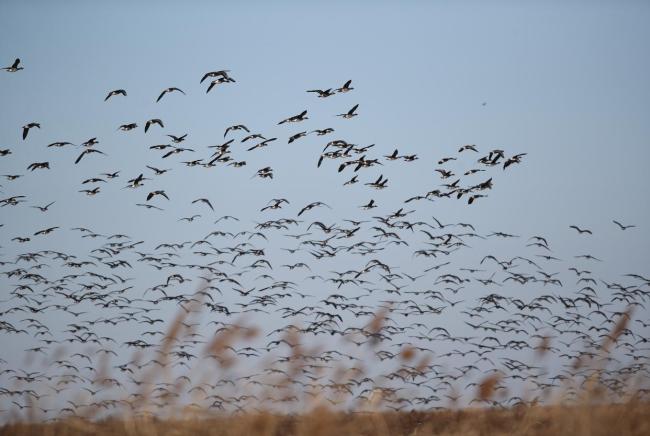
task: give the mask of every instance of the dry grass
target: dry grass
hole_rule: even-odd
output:
[[[262,413],[206,418],[192,417],[164,420],[141,418],[120,420],[116,419],[93,422],[73,418],[51,423],[21,423],[8,425],[0,430],[0,435],[160,435],[269,435],[286,436],[365,435],[369,436],[398,435],[489,435],[497,434],[536,435],[650,435],[650,404],[638,402],[631,402],[626,404],[582,406],[547,406],[519,407],[505,410],[489,409],[478,409],[424,413],[350,413],[336,412],[323,408],[301,415],[291,416]]]

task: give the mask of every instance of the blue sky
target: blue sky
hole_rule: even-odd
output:
[[[0,181],[2,196],[28,195],[28,206],[57,202],[46,215],[30,207],[0,208],[3,259],[12,259],[29,248],[80,252],[93,245],[70,236],[68,228],[84,225],[100,233],[126,233],[151,249],[163,241],[195,240],[215,229],[215,218],[228,213],[242,218],[242,227],[268,218],[293,215],[305,204],[319,200],[332,205],[309,216],[327,221],[387,214],[403,206],[402,201],[442,183],[434,172],[439,158],[456,155],[461,144],[476,144],[481,151],[503,148],[508,156],[527,152],[522,164],[494,172],[495,189],[471,206],[453,199],[417,204],[416,216],[426,220],[433,215],[444,222],[471,222],[486,232],[503,231],[524,236],[543,234],[566,259],[589,251],[606,262],[595,267],[600,277],[616,277],[629,272],[646,273],[650,253],[649,150],[650,126],[650,59],[647,55],[650,7],[647,2],[371,2],[126,2],[97,3],[4,1],[0,6],[0,64],[9,66],[19,56],[26,69],[14,74],[0,73],[0,148],[11,148],[12,156],[0,158],[0,174],[26,174],[19,181]],[[382,173],[390,179],[389,189],[379,193],[364,186],[342,187],[352,172],[338,174],[335,161],[316,169],[316,162],[326,140],[312,135],[287,145],[287,138],[300,130],[335,127],[332,139],[344,139],[359,145],[376,144],[373,155],[390,154],[394,148],[420,157],[415,163],[389,163],[363,174],[364,183]],[[248,162],[243,169],[221,166],[209,170],[181,167],[180,161],[205,157],[208,146],[222,143],[225,127],[241,123],[278,141],[268,148],[248,152],[235,141],[233,154]],[[167,142],[166,134],[189,134],[184,144],[198,152],[163,160],[147,147]],[[80,148],[48,149],[46,145],[55,141],[81,142],[96,136],[106,157],[91,156],[74,166]],[[122,173],[93,199],[78,193],[82,180],[119,169]],[[122,189],[128,179],[146,171],[144,164],[174,169],[138,190]],[[237,83],[217,86],[209,95],[199,81],[204,72],[227,68]],[[166,210],[164,214],[136,207],[152,189],[165,189],[172,201],[153,201]],[[27,247],[9,240],[51,226],[66,228]],[[355,89],[349,93],[319,100],[305,89],[339,87],[350,78]],[[480,251],[462,255],[461,262],[477,262],[485,253],[507,256],[507,248],[489,243]],[[270,198],[287,197],[292,203],[275,216],[258,213]],[[310,119],[301,125],[276,125],[280,120],[308,109]],[[398,250],[391,258],[405,271],[418,264]],[[256,170],[270,164],[276,172],[272,181],[251,178]],[[208,197],[218,211],[213,214],[190,202],[199,197]],[[162,118],[166,129],[154,127],[145,135],[141,128],[149,118]],[[347,121],[334,116],[359,103],[359,116]],[[43,126],[21,141],[22,126],[34,120]],[[169,94],[156,104],[160,90],[172,86],[182,88],[187,95]],[[48,160],[53,170],[29,173],[26,166]],[[593,237],[581,237],[567,227],[574,224],[594,230]],[[124,87],[129,95],[103,101],[108,91]],[[365,213],[358,208],[373,197],[381,207]],[[196,224],[181,223],[177,219],[197,213],[204,215]],[[134,132],[115,131],[119,125],[134,122],[141,126]],[[138,269],[131,274],[148,285],[150,271]],[[639,226],[621,233],[613,219]],[[335,259],[332,267],[345,268],[349,260]],[[12,350],[22,345],[6,338]]]

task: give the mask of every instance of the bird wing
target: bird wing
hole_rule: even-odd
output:
[[[87,150],[84,150],[78,157],[75,161],[75,164],[78,164],[85,155],[86,153],[87,155]]]

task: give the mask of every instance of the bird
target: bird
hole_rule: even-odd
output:
[[[41,230],[40,230],[34,233],[34,236],[45,235],[49,234],[55,230],[60,228],[58,227],[51,227]]]
[[[49,162],[33,162],[35,163],[31,163],[27,168],[29,170],[33,171],[37,169],[50,169]]]
[[[569,228],[575,229],[579,234],[588,233],[586,234],[592,235],[592,231],[588,229],[582,229],[575,225],[570,225]]]
[[[302,137],[304,137],[308,134],[307,133],[306,131],[302,131],[291,136],[288,140],[288,142],[289,144]]]
[[[184,141],[188,135],[187,133],[181,136],[177,136],[169,134],[165,135],[172,139],[172,142],[175,143],[180,143]]]
[[[209,86],[206,90],[206,94],[208,93],[217,85],[230,82],[234,82],[234,80],[230,78],[226,78],[222,77],[221,78],[211,81]]]
[[[154,119],[147,120],[145,124],[144,131],[146,133],[151,125],[156,124],[160,126],[162,128],[164,128],[164,125],[161,119],[154,118]]]
[[[74,163],[77,164],[81,161],[84,156],[94,153],[98,153],[103,155],[107,154],[99,150],[90,148],[86,148],[86,149],[82,151],[80,155],[77,158]]]
[[[301,216],[304,212],[308,211],[316,207],[320,207],[324,206],[330,209],[332,209],[330,206],[322,202],[318,201],[309,204],[304,207],[298,212],[297,216]]]
[[[291,123],[300,122],[305,120],[308,119],[307,114],[307,110],[304,110],[299,114],[292,116],[278,122],[278,126],[279,125],[286,123]]]
[[[146,167],[151,170],[157,175],[162,175],[171,170],[172,169],[159,169],[155,167],[149,166],[147,165]]]
[[[193,200],[192,203],[193,204],[199,203],[200,202],[206,204],[213,212],[214,210],[214,209],[212,205],[208,199],[204,198],[198,198],[200,199]]]
[[[117,95],[127,96],[127,92],[123,89],[117,89],[109,92],[105,98],[104,101],[106,101],[110,98]]]
[[[42,212],[47,212],[50,206],[51,206],[56,202],[54,201],[51,202],[44,206],[32,206],[30,207],[38,209]]]
[[[337,116],[347,119],[357,116],[359,114],[355,113],[355,112],[359,105],[360,104],[357,104],[353,106],[347,113],[339,114]]]
[[[8,72],[16,72],[24,69],[24,68],[20,66],[21,61],[20,58],[16,58],[12,65],[8,67],[3,67],[2,70],[4,70]]]
[[[316,89],[312,90],[308,90],[305,92],[312,93],[317,93],[319,98],[325,98],[333,95],[337,92],[333,92],[331,88],[324,90]]]
[[[613,223],[617,225],[620,229],[624,231],[625,230],[629,228],[633,228],[637,226],[635,225],[624,225],[619,222],[615,220],[612,220]]]
[[[25,140],[31,128],[36,128],[40,129],[41,127],[40,123],[34,122],[30,122],[22,127],[23,131],[22,132],[22,139]]]
[[[311,133],[316,133],[318,137],[319,136],[322,136],[326,135],[335,131],[333,128],[326,128],[324,129],[317,129],[312,131]]]
[[[355,88],[351,87],[351,80],[347,80],[342,87],[336,89],[336,92],[339,93],[346,93],[354,89]]]
[[[149,201],[156,196],[162,196],[168,200],[169,200],[169,198],[165,192],[164,190],[157,190],[150,192],[147,196],[146,200]]]
[[[178,92],[183,93],[181,94],[185,95],[185,92],[180,89],[176,87],[170,87],[165,89],[164,89],[158,97],[156,101],[157,102],[158,102],[162,99],[165,94],[170,93],[175,91]]]
[[[206,79],[214,77],[220,77],[224,79],[230,79],[229,75],[227,74],[231,71],[229,70],[220,70],[216,71],[212,71],[204,74],[201,80],[200,79],[200,83],[203,83]]]
[[[224,136],[224,139],[228,133],[228,132],[232,131],[241,130],[246,131],[248,134],[250,131],[246,126],[242,124],[237,124],[239,125],[234,125],[227,128],[226,129],[223,136]]]
[[[124,124],[119,126],[118,129],[119,130],[125,131],[129,131],[134,129],[137,128],[137,124],[135,123],[127,123],[129,124]]]

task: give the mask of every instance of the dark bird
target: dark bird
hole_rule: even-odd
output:
[[[59,228],[60,227],[50,227],[36,232],[35,231],[34,236],[45,235],[49,234],[55,230]]]
[[[169,198],[166,194],[164,190],[155,190],[157,191],[153,191],[148,194],[146,200],[149,201],[155,196],[158,196],[156,195],[162,196],[168,200],[169,200]]]
[[[262,141],[247,149],[247,151],[251,151],[257,148],[260,148],[268,146],[269,143],[274,141],[278,139],[276,138],[270,138],[263,141]]]
[[[575,225],[572,225],[568,227],[574,229],[580,234],[586,233],[592,235],[592,231],[588,229],[582,229]]]
[[[335,94],[335,91],[332,91],[331,87],[330,89],[322,90],[308,90],[305,92],[313,93],[317,93],[319,98],[325,98],[331,96]]]
[[[347,119],[357,116],[359,114],[355,113],[355,112],[359,105],[360,104],[355,104],[347,113],[341,114],[336,115],[344,118]]]
[[[323,129],[317,129],[312,131],[312,133],[316,133],[318,137],[319,136],[323,136],[328,134],[334,132],[334,129],[332,128],[327,128]]]
[[[184,141],[188,135],[187,133],[181,136],[169,135],[171,134],[165,135],[171,138],[173,143],[180,143]]]
[[[161,119],[151,119],[147,121],[146,120],[144,131],[146,133],[151,125],[156,124],[160,126],[162,128],[164,128],[164,125]]]
[[[323,202],[317,201],[318,202],[313,202],[307,205],[301,209],[297,215],[297,216],[301,216],[304,212],[308,211],[316,207],[324,206],[330,208],[331,210],[331,207]]]
[[[624,225],[619,222],[615,220],[611,221],[618,226],[621,230],[625,230],[629,228],[633,228],[637,226],[635,225]]]
[[[24,69],[23,67],[19,66],[21,61],[19,58],[16,58],[14,62],[11,66],[7,67],[3,67],[2,69],[8,72],[16,72]]]
[[[77,164],[81,161],[84,156],[94,153],[98,153],[101,154],[106,155],[105,153],[99,150],[94,149],[90,148],[87,148],[81,153],[75,161],[74,163]]]
[[[119,89],[111,91],[110,91],[105,98],[104,101],[106,101],[110,98],[117,95],[127,96],[127,92],[123,89]]]
[[[219,71],[214,71],[206,73],[204,75],[200,81],[200,83],[203,83],[206,79],[215,77],[219,77],[225,80],[229,79],[233,81],[229,76],[228,74],[231,70],[217,70]]]
[[[214,211],[214,209],[212,205],[208,199],[204,198],[200,198],[193,201],[192,200],[192,204],[195,204],[199,202],[203,203],[210,207],[211,210]]]
[[[288,141],[289,144],[302,137],[305,137],[307,134],[306,130],[302,132],[300,132],[291,136]]]
[[[185,92],[178,88],[174,87],[170,87],[165,89],[164,89],[158,97],[156,101],[157,102],[158,102],[162,99],[165,94],[170,93],[176,91],[181,93],[185,96]]]
[[[34,162],[36,163],[32,163],[26,168],[29,170],[33,171],[37,169],[50,169],[49,162]]]
[[[344,83],[344,84],[341,88],[337,88],[336,91],[336,92],[341,93],[345,93],[350,91],[354,89],[355,88],[351,87],[351,79]]]
[[[206,91],[206,95],[208,93],[217,85],[230,82],[234,82],[234,80],[230,78],[222,78],[224,77],[211,81],[209,86]]]
[[[150,166],[145,166],[149,169],[153,171],[157,175],[162,175],[171,170],[172,169],[160,169]]]
[[[135,123],[130,123],[128,124],[119,125],[118,130],[126,131],[129,131],[134,129],[137,128],[137,124]]]
[[[50,206],[51,206],[55,203],[54,201],[44,206],[31,206],[32,208],[36,208],[40,210],[42,212],[47,212]]]
[[[250,133],[249,129],[244,125],[242,124],[238,124],[240,125],[234,125],[227,128],[226,129],[224,133],[224,138],[225,138],[229,131],[243,130],[247,132],[248,133]]]
[[[528,153],[521,153],[523,154],[518,154],[508,159],[504,162],[503,167],[504,170],[509,166],[513,164],[517,164],[521,162],[521,159]]]
[[[279,122],[278,125],[280,125],[289,122],[291,123],[296,122],[300,122],[305,120],[309,118],[305,115],[307,115],[307,110],[304,110],[304,111],[297,115],[292,116],[285,119]]]
[[[30,130],[30,129],[35,128],[41,129],[40,123],[32,122],[22,127],[23,131],[22,135],[22,139],[25,140]]]

